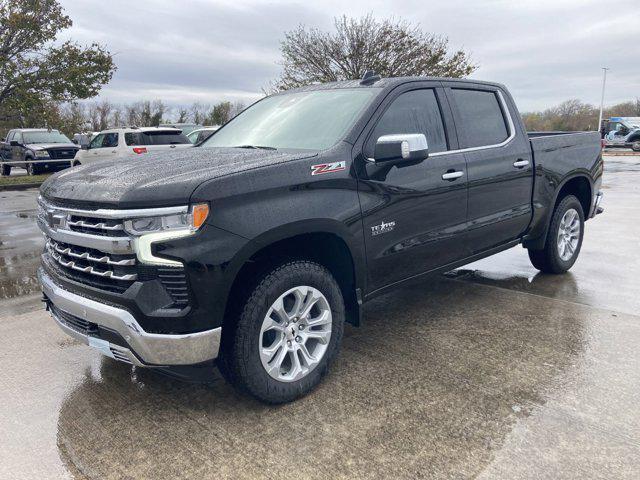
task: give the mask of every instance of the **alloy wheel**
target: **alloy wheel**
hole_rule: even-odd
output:
[[[569,261],[575,253],[577,249],[580,237],[580,231],[581,227],[579,214],[575,209],[571,208],[566,211],[561,220],[558,231],[557,240],[557,244],[558,254],[563,261]]]
[[[273,378],[282,382],[294,382],[306,376],[317,367],[327,351],[331,337],[332,323],[332,313],[328,300],[318,289],[308,286],[297,286],[284,293],[272,304],[264,318],[261,328],[259,345],[261,362],[266,372]]]

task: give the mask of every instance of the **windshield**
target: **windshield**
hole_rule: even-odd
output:
[[[323,90],[276,95],[258,102],[236,117],[203,144],[202,147],[260,147],[323,150],[334,145],[344,136],[355,121],[362,110],[379,91],[376,87],[363,89],[345,89]]]
[[[39,131],[37,132],[23,132],[23,142],[26,144],[49,143],[72,143],[65,135],[55,131]]]

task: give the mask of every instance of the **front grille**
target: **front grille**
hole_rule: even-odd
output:
[[[87,336],[99,336],[98,325],[87,321],[63,311],[56,307],[53,303],[49,303],[49,308],[52,314],[59,322],[77,332]]]
[[[170,296],[173,303],[163,308],[184,308],[190,304],[190,295],[186,273],[182,267],[162,267],[139,263],[132,247],[134,238],[128,235],[124,227],[124,220],[98,210],[66,210],[62,207],[44,203],[40,198],[37,219],[45,235],[45,249],[43,260],[46,266],[58,276],[95,288],[114,293],[122,294],[136,282],[159,281]]]
[[[55,148],[47,149],[50,159],[73,159],[77,151],[76,149],[70,148],[61,149]]]

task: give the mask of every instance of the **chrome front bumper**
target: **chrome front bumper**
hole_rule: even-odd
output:
[[[215,359],[218,355],[221,335],[221,327],[197,333],[176,335],[148,333],[143,330],[135,319],[128,311],[88,299],[63,289],[54,283],[52,278],[40,268],[37,274],[42,286],[43,292],[56,308],[68,314],[117,332],[129,345],[130,349],[82,333],[72,328],[53,313],[52,317],[65,333],[97,349],[102,353],[113,358],[140,366],[158,366],[191,365]]]

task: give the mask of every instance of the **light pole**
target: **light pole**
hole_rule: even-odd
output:
[[[603,113],[603,108],[605,92],[606,79],[609,68],[605,67],[602,67],[603,73],[603,79],[602,88],[601,99],[600,108],[599,119],[598,123],[597,130],[600,131],[602,127]]]

